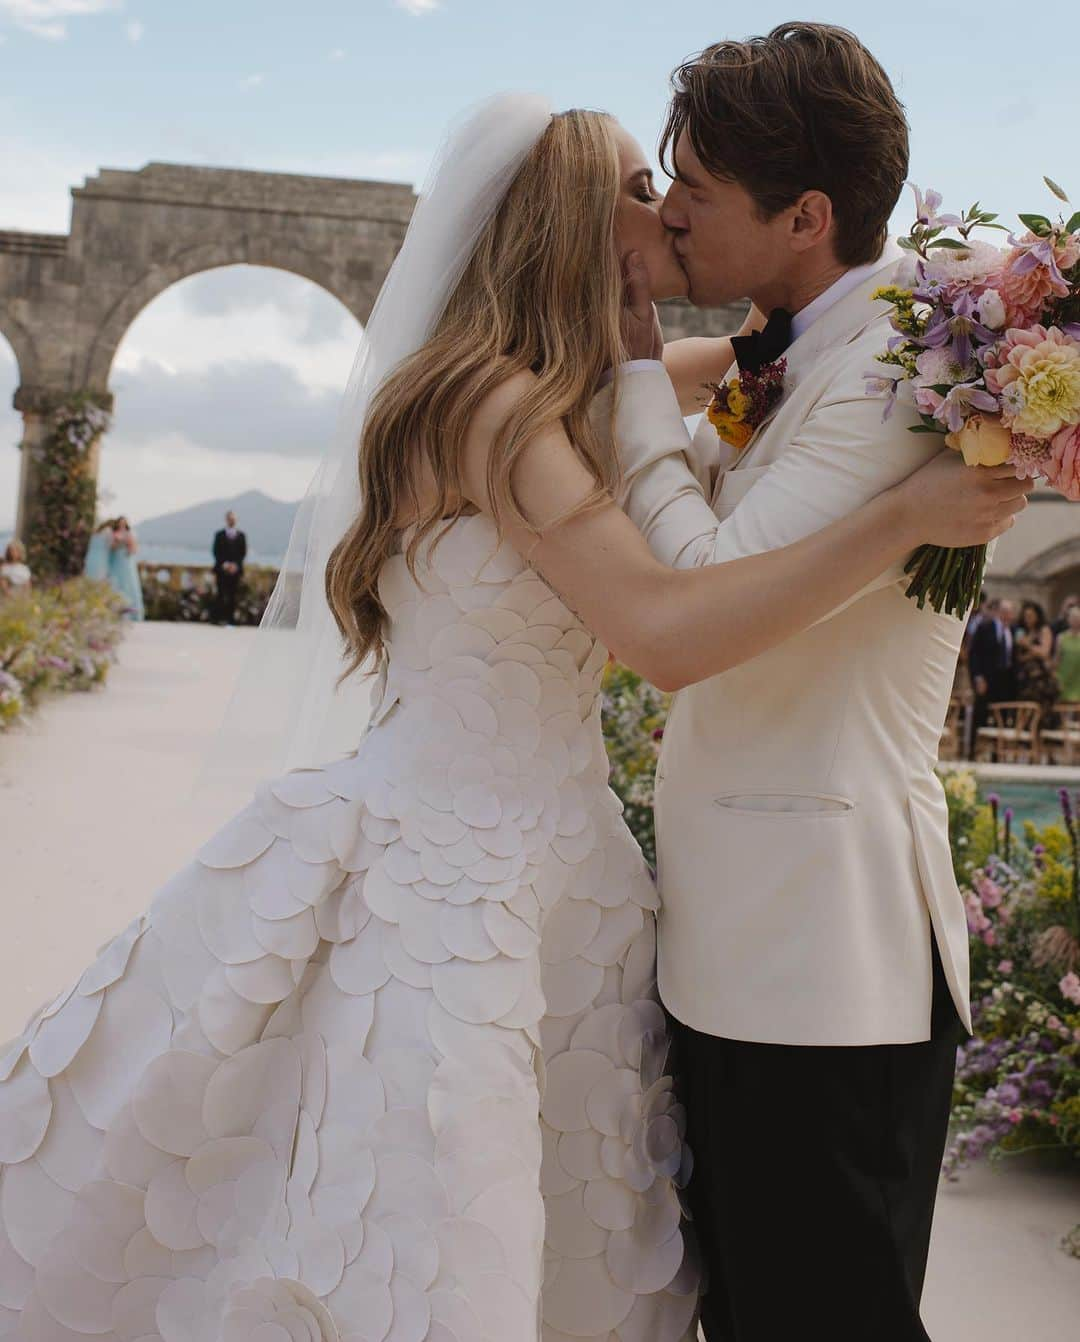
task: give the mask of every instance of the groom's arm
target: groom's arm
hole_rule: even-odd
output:
[[[671,390],[666,391],[656,370],[642,370],[626,378],[632,396],[616,412],[616,433],[626,481],[622,503],[658,558],[677,568],[724,562],[791,544],[856,510],[874,496],[905,478],[939,450],[939,442],[910,435],[901,415],[882,423],[883,402],[853,387],[818,403],[786,450],[749,489],[732,515],[720,522],[681,452],[661,447],[676,441]],[[859,594],[895,583],[904,573],[899,563]]]

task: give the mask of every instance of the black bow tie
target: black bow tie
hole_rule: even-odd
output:
[[[783,354],[791,343],[793,315],[783,308],[774,308],[763,330],[732,338],[732,347],[740,370],[756,374],[766,364],[773,362]]]

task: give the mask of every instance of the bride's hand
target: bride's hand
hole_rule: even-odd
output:
[[[1014,469],[1006,465],[995,467],[968,467],[957,452],[944,448],[939,455],[891,490],[901,505],[915,545],[927,544],[955,548],[985,544],[1013,526],[1017,514],[1027,507],[1027,496],[1036,485],[1034,480],[1016,478]]]
[[[631,251],[623,260],[624,295],[623,318],[623,338],[629,360],[663,358],[664,338],[653,299],[649,275],[640,253]]]

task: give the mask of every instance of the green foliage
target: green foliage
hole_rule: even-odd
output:
[[[108,427],[109,415],[102,401],[84,392],[57,404],[51,414],[49,435],[34,451],[33,487],[30,495],[27,544],[28,562],[37,580],[51,580],[77,576],[81,574],[94,519],[96,503],[96,480],[92,465],[94,445]]]
[[[146,620],[208,623],[213,620],[216,590],[211,570],[190,570],[191,580],[187,586],[174,587],[158,578],[156,571],[148,565],[141,569],[141,578]],[[260,623],[278,576],[276,569],[246,568],[237,593],[236,620],[237,625],[256,626]]]
[[[614,661],[606,669],[602,694],[602,722],[610,765],[610,785],[623,803],[626,823],[641,847],[648,863],[655,869],[656,862],[653,805],[655,769],[670,699],[629,669]]]
[[[956,875],[964,896],[970,939],[975,1037],[960,1048],[953,1105],[954,1136],[944,1166],[949,1177],[977,1157],[999,1158],[1035,1149],[1057,1148],[1080,1158],[1080,977],[1080,892],[1077,879],[1078,831],[1073,802],[1063,796],[1062,822],[1040,827],[1028,822],[1018,837],[1011,834],[1008,813],[1001,815],[995,799],[970,805],[972,775],[963,771],[946,777]],[[963,789],[964,805],[952,800]]]
[[[1040,237],[1049,237],[1053,230],[1053,226],[1049,218],[1043,215],[1031,214],[1019,214],[1019,219],[1031,232]]]

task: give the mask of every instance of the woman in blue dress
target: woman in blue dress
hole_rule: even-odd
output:
[[[90,539],[84,566],[84,574],[92,578],[108,581],[126,602],[124,617],[140,621],[145,617],[141,583],[136,556],[138,547],[137,539],[126,518],[120,517],[102,523]]]

